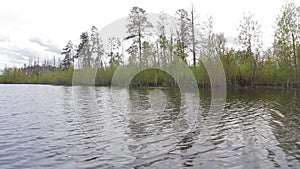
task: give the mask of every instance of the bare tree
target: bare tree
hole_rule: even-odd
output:
[[[251,57],[246,59],[253,63],[251,64],[250,64],[252,68],[252,76],[251,85],[254,86],[255,84],[255,77],[258,66],[258,63],[262,48],[262,41],[261,39],[262,35],[261,26],[258,22],[258,21],[254,19],[254,14],[253,14],[249,12],[248,14],[244,14],[244,16],[240,23],[239,28],[238,26],[239,34],[238,39],[243,49],[246,53],[245,52],[245,57]]]

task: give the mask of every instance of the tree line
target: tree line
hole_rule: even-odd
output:
[[[238,33],[236,48],[228,48],[228,42],[223,33],[217,33],[213,32],[213,20],[212,16],[207,17],[204,21],[199,21],[199,16],[192,5],[190,9],[180,9],[175,12],[176,24],[176,30],[167,30],[168,21],[165,13],[160,14],[159,21],[155,24],[150,22],[147,16],[147,12],[143,9],[139,7],[134,7],[130,9],[128,20],[126,27],[129,36],[122,39],[114,37],[110,37],[107,44],[104,44],[100,36],[96,27],[93,25],[90,31],[83,32],[80,36],[79,45],[74,45],[70,40],[62,50],[63,59],[58,65],[48,64],[46,62],[42,65],[37,64],[21,67],[23,68],[5,68],[3,75],[0,78],[0,83],[34,83],[59,84],[72,85],[72,76],[74,69],[82,69],[86,67],[97,67],[98,71],[96,77],[96,85],[110,85],[111,79],[115,69],[119,66],[142,65],[147,66],[156,64],[161,65],[176,62],[176,58],[180,58],[186,62],[195,76],[199,86],[210,86],[209,76],[202,61],[204,59],[218,57],[221,59],[224,68],[228,86],[238,87],[243,86],[271,86],[294,87],[299,86],[300,42],[300,7],[293,2],[286,2],[282,7],[280,12],[277,17],[274,35],[274,40],[272,46],[267,49],[263,49],[262,34],[261,25],[252,13],[245,13],[237,27]],[[176,85],[173,78],[166,73],[158,70],[150,69],[142,72],[136,76],[132,83],[141,85],[168,86]],[[129,47],[124,48],[123,41],[130,43]]]

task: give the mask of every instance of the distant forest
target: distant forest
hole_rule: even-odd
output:
[[[6,67],[0,77],[0,83],[72,85],[72,81],[73,71],[97,65],[98,70],[95,81],[96,85],[105,86],[111,84],[112,77],[115,70],[118,66],[141,65],[158,65],[176,62],[176,58],[180,58],[186,62],[191,70],[194,74],[199,86],[204,87],[210,87],[210,82],[209,77],[205,67],[202,61],[205,58],[212,58],[219,57],[223,65],[228,86],[237,87],[241,87],[245,86],[250,87],[260,86],[279,87],[299,87],[300,41],[300,7],[293,2],[286,2],[282,7],[280,12],[277,17],[272,47],[263,50],[262,43],[262,35],[261,24],[255,19],[255,15],[249,12],[244,14],[241,18],[240,23],[237,27],[239,33],[237,39],[239,48],[228,48],[227,41],[223,33],[213,33],[213,17],[207,17],[205,21],[200,22],[197,18],[198,14],[192,6],[190,9],[180,9],[175,11],[176,25],[176,30],[173,30],[171,34],[167,34],[166,26],[167,24],[166,14],[161,13],[159,23],[154,27],[147,17],[147,12],[143,9],[139,7],[134,7],[130,9],[128,22],[126,26],[127,32],[129,36],[124,39],[119,39],[115,37],[109,37],[109,44],[103,44],[97,28],[93,25],[90,31],[83,32],[80,36],[79,44],[74,45],[70,40],[62,50],[63,59],[59,61],[54,58],[53,61],[44,60],[42,64],[37,61],[29,61],[31,63],[20,68],[12,68]],[[177,84],[170,75],[162,71],[154,69],[149,69],[138,74],[132,82],[133,85],[150,86],[174,86]],[[126,41],[130,42],[129,48],[123,49],[122,42]],[[155,30],[155,35],[151,35],[147,30],[151,28]],[[199,30],[200,38],[196,38],[196,30]]]

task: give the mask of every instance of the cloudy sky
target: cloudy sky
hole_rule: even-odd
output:
[[[205,19],[208,14],[213,15],[214,27],[214,32],[224,32],[225,36],[231,41],[237,36],[237,28],[240,20],[245,12],[251,11],[262,26],[264,46],[265,48],[271,45],[273,39],[274,27],[277,15],[279,14],[281,7],[285,1],[281,0],[206,0],[110,0],[86,0],[82,1],[43,0],[2,0],[0,7],[0,70],[7,66],[19,66],[25,63],[28,64],[29,58],[39,58],[41,63],[45,58],[52,59],[54,56],[59,57],[61,50],[67,43],[70,39],[76,45],[79,40],[79,35],[83,32],[89,30],[94,25],[99,29],[116,20],[127,16],[131,7],[138,6],[150,13],[158,13],[163,11],[172,16],[178,8],[190,9],[192,2],[198,14],[200,19]],[[295,1],[299,6],[300,0]]]

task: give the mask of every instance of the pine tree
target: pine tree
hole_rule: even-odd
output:
[[[90,40],[90,44],[91,58],[91,62],[101,68],[101,61],[103,61],[102,55],[104,54],[104,50],[102,41],[100,37],[99,38],[99,33],[97,28],[95,27],[97,26],[92,26]]]
[[[135,54],[137,53],[139,58],[139,62],[142,63],[142,40],[144,36],[145,38],[146,33],[146,29],[149,28],[153,27],[151,23],[148,21],[146,12],[144,9],[137,7],[133,7],[130,12],[128,22],[130,22],[126,25],[127,29],[127,33],[130,35],[124,39],[129,39],[133,38],[133,43],[129,48],[127,51],[131,54]],[[132,51],[134,50],[138,49],[137,50],[139,51]]]
[[[76,53],[75,58],[78,58],[79,64],[82,67],[86,66],[90,66],[91,64],[91,51],[90,46],[91,46],[89,42],[89,36],[88,32],[83,32],[80,36],[80,42],[76,50]]]
[[[157,29],[158,38],[157,41],[157,52],[158,52],[157,56],[162,60],[162,64],[165,65],[168,61],[167,55],[168,45],[168,41],[166,31],[166,24],[167,26],[166,19],[166,14],[162,13],[159,17],[160,19],[157,24],[158,24]],[[157,58],[157,62],[159,62],[158,60]],[[169,62],[171,62],[170,60]]]
[[[109,45],[108,43],[109,50],[107,54],[110,60],[109,59],[109,63],[111,67],[115,67],[121,64],[119,63],[122,63],[121,56],[119,53],[119,47],[121,46],[121,42],[120,42],[119,38],[111,37],[113,38],[109,38]]]
[[[177,56],[179,56],[182,60],[186,61],[186,57],[187,57],[189,51],[188,49],[191,43],[190,38],[191,28],[190,19],[187,11],[183,9],[180,9],[176,11],[177,23],[177,30],[176,51]]]
[[[67,45],[63,49],[61,54],[65,56],[64,57],[63,61],[61,65],[64,69],[67,69],[72,66],[73,60],[74,62],[73,51],[73,45],[71,41],[69,41]]]

